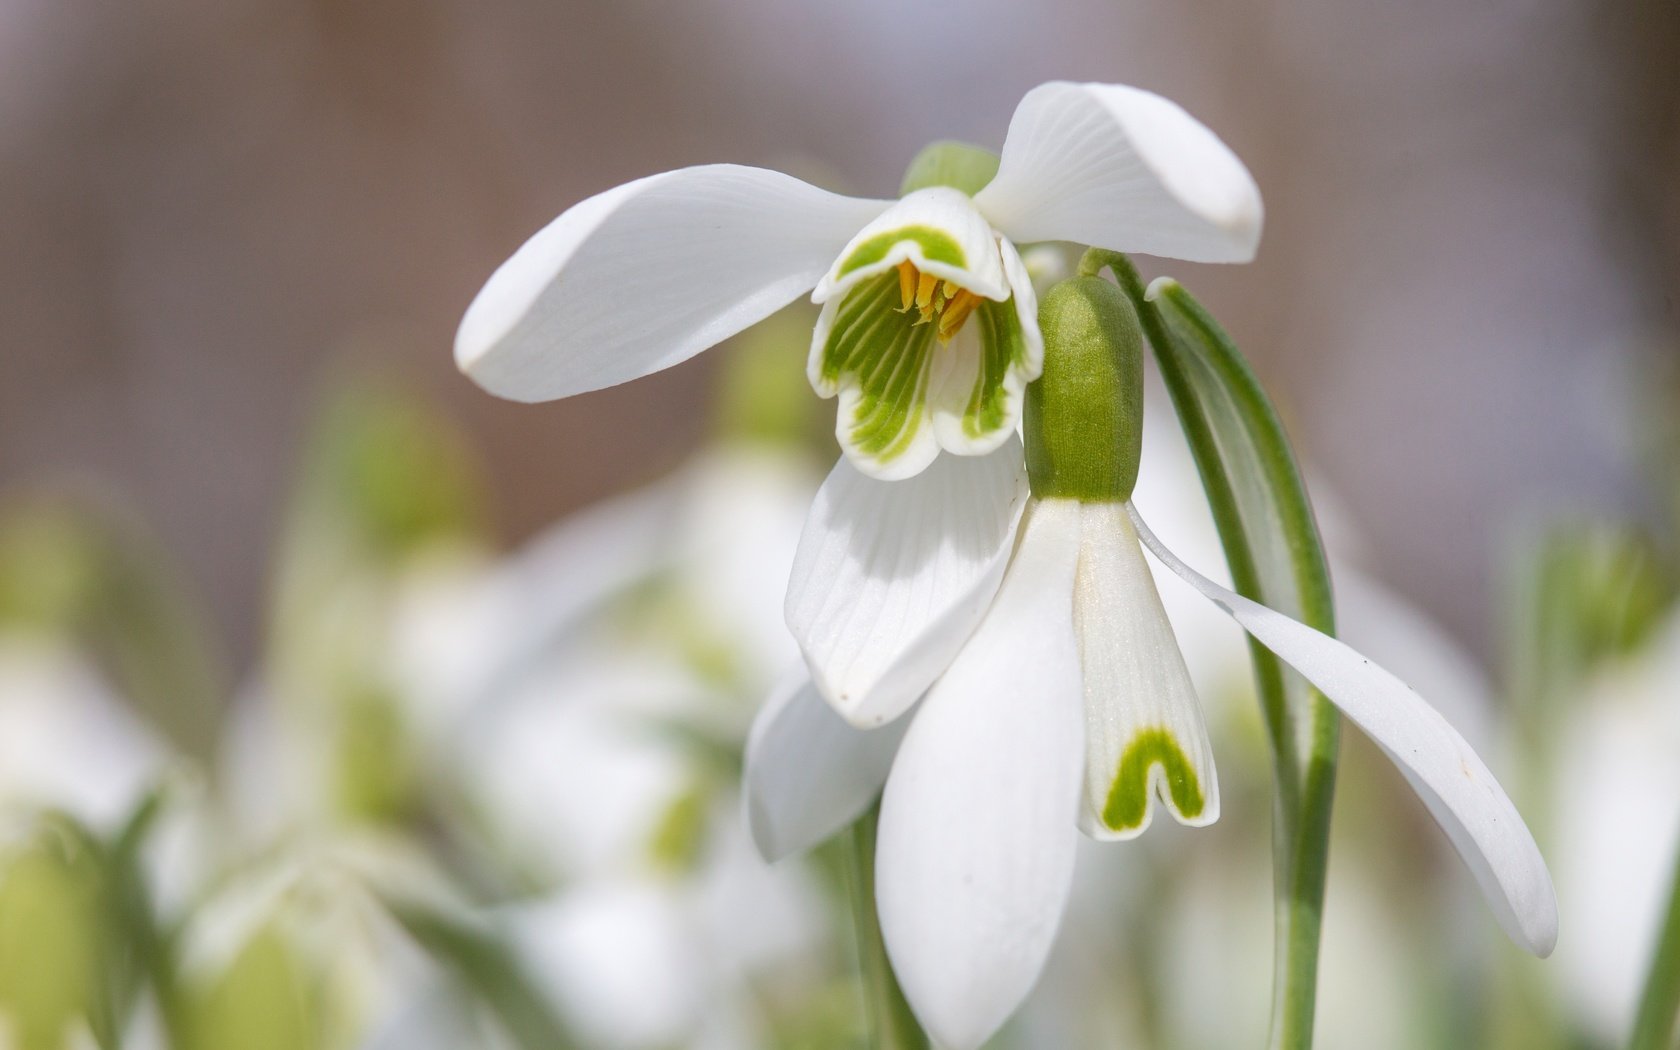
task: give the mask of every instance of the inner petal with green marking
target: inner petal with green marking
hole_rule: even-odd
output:
[[[943,450],[970,456],[992,451],[1015,430],[1026,385],[1041,371],[1042,343],[1037,324],[1037,302],[1024,266],[1012,245],[994,231],[965,194],[948,187],[931,187],[909,193],[851,239],[812,294],[823,309],[812,342],[808,371],[813,387],[824,397],[839,397],[836,436],[854,466],[872,476],[891,481],[916,475]]]
[[[1035,307],[1028,287],[1026,303],[1014,294],[1000,301],[981,294],[954,278],[927,272],[910,259],[901,257],[896,264],[854,284],[840,297],[827,303],[812,346],[811,379],[819,394],[840,397],[836,436],[855,464],[866,473],[886,479],[909,477],[922,469],[943,449],[965,455],[989,451],[1014,430],[1019,418],[1022,391],[1040,366],[1035,323],[1029,333],[1021,313]]]
[[[1201,827],[1216,821],[1219,813],[1217,773],[1204,721],[1185,663],[1124,502],[1067,501],[1078,505],[1081,523],[1081,553],[1075,588],[1075,625],[1079,634],[1086,706],[1087,792],[1080,823],[1087,833],[1100,840],[1128,839],[1142,833],[1149,825],[1158,800],[1178,823]]]
[[[1170,804],[1181,821],[1194,821],[1203,814],[1205,797],[1195,769],[1171,731],[1163,727],[1155,727],[1138,732],[1125,748],[1101,814],[1104,825],[1115,833],[1140,830],[1148,814],[1152,793]]]

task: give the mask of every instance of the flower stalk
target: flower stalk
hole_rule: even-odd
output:
[[[846,872],[857,951],[860,987],[865,1006],[866,1045],[874,1050],[927,1050],[929,1043],[899,987],[886,951],[875,907],[875,874],[877,827],[880,809],[879,801],[854,823],[847,837]]]
[[[1328,634],[1334,632],[1334,610],[1327,564],[1306,490],[1277,413],[1240,353],[1213,319],[1175,282],[1153,295],[1124,254],[1093,249],[1081,260],[1080,273],[1092,276],[1108,267],[1135,304],[1198,467],[1237,592],[1285,612]],[[1274,1050],[1298,1050],[1312,1045],[1320,935],[1339,735],[1339,717],[1327,701],[1251,637],[1250,652],[1272,753],[1277,788],[1274,809],[1276,932],[1273,1011],[1269,1044]]]

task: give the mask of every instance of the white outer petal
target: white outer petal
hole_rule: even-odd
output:
[[[861,730],[847,723],[820,697],[802,668],[779,683],[755,719],[745,752],[744,792],[748,826],[761,857],[773,862],[818,844],[859,817],[879,795],[909,720],[901,719],[876,730]]]
[[[985,621],[918,710],[889,777],[882,803],[877,856],[877,906],[887,950],[908,1001],[938,1045],[955,1050],[974,1050],[1001,1026],[1031,990],[1047,959],[1071,887],[1083,763],[1083,732],[1079,660],[1071,613],[1079,527],[1077,505],[1038,502],[1028,512],[1012,567]]]
[[[787,622],[800,646],[819,692],[852,724],[865,728],[881,725],[903,713],[943,671],[982,618],[1002,578],[1028,491],[1019,437],[1013,435],[995,453],[974,457],[942,456],[914,478],[894,482],[868,478],[842,458],[820,489],[803,533],[788,586]]]
[[[1219,798],[1214,757],[1195,688],[1124,503],[1078,504],[1081,521],[1081,552],[1075,596],[1075,622],[1081,644],[1087,735],[1087,786],[1080,827],[1095,839],[1120,840],[1134,838],[1149,827],[1158,801],[1181,824],[1196,827],[1212,825],[1219,817]],[[1117,831],[1101,819],[1124,752],[1139,731],[1152,728],[1168,729],[1196,775],[1204,806],[1192,817],[1181,812],[1172,800],[1165,769],[1159,764],[1150,766],[1146,786],[1146,807],[1139,825]]]
[[[774,171],[734,165],[710,165],[663,173],[622,185],[579,203],[537,233],[494,273],[466,311],[454,343],[457,366],[492,394],[526,402],[558,398],[615,385],[679,363],[775,312],[815,284],[848,238],[889,204],[839,196]]]
[[[1133,518],[1144,543],[1156,557],[1240,623],[1246,631],[1309,680],[1394,761],[1471,871],[1502,928],[1513,941],[1537,956],[1549,955],[1556,942],[1558,916],[1555,893],[1540,850],[1512,802],[1479,757],[1445,719],[1404,682],[1339,641],[1211,582],[1183,563],[1159,542],[1134,510]]]
[[[851,287],[908,259],[925,274],[953,281],[972,292],[997,301],[1004,301],[1010,294],[992,228],[966,194],[949,187],[932,187],[912,192],[883,211],[859,231],[838,252],[813,292],[812,301],[820,304],[842,297]],[[958,267],[927,259],[919,243],[909,240],[898,242],[877,262],[858,268],[842,276],[839,269],[857,247],[879,235],[912,226],[928,227],[949,235],[962,251],[968,266]]]
[[[1174,103],[1150,92],[1119,85],[1049,82],[1024,96],[1012,119],[997,176],[974,200],[993,226],[1018,243],[1061,239],[1111,249],[1203,262],[1243,262],[1253,258],[1261,232],[1262,207],[1258,188],[1242,163],[1216,135]]]

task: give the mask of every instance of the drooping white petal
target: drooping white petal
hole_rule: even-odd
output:
[[[852,724],[866,728],[882,725],[904,712],[946,667],[981,619],[1001,580],[1028,492],[1020,439],[1013,435],[995,453],[977,457],[943,456],[911,480],[881,481],[863,475],[845,459],[838,463],[818,492],[795,558],[786,607],[788,625],[800,646],[819,692]]]
[[[745,752],[744,790],[748,824],[758,850],[766,861],[774,861],[817,845],[861,815],[878,796],[910,719],[901,719],[875,730],[861,730],[845,722],[812,686],[803,667],[780,682],[755,719]]]
[[[1078,504],[1082,522],[1081,551],[1075,596],[1075,621],[1081,644],[1087,735],[1087,788],[1080,826],[1094,838],[1114,840],[1133,838],[1149,826],[1157,798],[1181,825],[1208,826],[1219,818],[1219,798],[1212,750],[1194,687],[1125,505],[1113,503]]]
[[[1001,302],[1010,294],[991,227],[966,194],[949,187],[932,187],[913,192],[879,213],[849,240],[815,286],[813,302],[822,303],[841,296],[854,286],[907,260],[923,273],[954,282],[976,294]]]
[[[1150,92],[1119,85],[1049,82],[1024,96],[1012,119],[997,176],[974,200],[993,226],[1017,242],[1068,240],[1104,248],[1203,262],[1242,262],[1254,257],[1262,225],[1262,207],[1257,187],[1241,162],[1215,134],[1174,103]]]
[[[1549,954],[1557,938],[1557,905],[1551,880],[1535,841],[1506,793],[1464,739],[1410,687],[1342,642],[1213,583],[1182,562],[1158,541],[1134,510],[1133,518],[1142,540],[1155,556],[1241,624],[1247,632],[1309,680],[1394,761],[1471,871],[1502,928],[1513,941],[1539,957]]]
[[[456,364],[489,392],[515,400],[541,401],[608,387],[675,365],[775,312],[815,284],[853,233],[881,212],[888,202],[842,197],[773,171],[733,165],[709,165],[655,175],[620,186],[577,204],[536,234],[494,273],[466,312],[455,340]]]
[[[1020,544],[996,601],[970,643],[926,697],[904,739],[884,792],[877,845],[877,905],[885,944],[908,1001],[938,1045],[956,1050],[974,1050],[996,1031],[1031,990],[1048,956],[1070,889],[1076,849],[1083,743],[1079,657],[1070,614],[1080,525],[1076,504],[1037,503],[1027,512]]]

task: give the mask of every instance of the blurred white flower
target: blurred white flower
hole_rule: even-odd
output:
[[[1592,680],[1577,703],[1572,704],[1560,736],[1559,768],[1552,780],[1559,895],[1570,922],[1569,936],[1558,951],[1558,986],[1592,1035],[1610,1045],[1625,1039],[1630,1031],[1680,857],[1680,615],[1671,615],[1639,653],[1604,668]]]
[[[67,644],[37,635],[0,636],[0,820],[50,809],[64,810],[97,831],[110,831],[131,813],[147,791],[156,786],[169,761],[169,750],[161,738],[138,719],[78,653]]]
[[[555,889],[503,916],[533,971],[592,1046],[638,1048],[689,1045],[699,1032],[716,1027],[750,1030],[749,982],[814,952],[823,940],[821,899],[803,868],[770,869],[756,854],[739,823],[736,787],[687,734],[713,734],[727,746],[745,730],[738,697],[728,695],[656,647],[628,645],[597,624],[475,719],[463,743],[464,781],[473,785],[497,839]]]
[[[414,703],[433,767],[463,786],[486,846],[516,878],[540,888],[535,895],[499,909],[496,917],[535,979],[589,1046],[631,1048],[763,1045],[753,988],[812,960],[825,938],[824,904],[808,872],[799,866],[773,870],[758,858],[741,825],[732,759],[769,670],[797,657],[781,618],[781,601],[798,533],[817,480],[801,455],[758,444],[726,443],[705,453],[671,478],[584,511],[499,563],[463,563],[410,585],[393,636],[390,671]]]
[[[402,928],[388,907],[391,900],[457,904],[428,864],[409,846],[389,837],[337,835],[294,841],[273,856],[237,869],[188,919],[181,938],[180,966],[190,1005],[188,1022],[204,1045],[241,1045],[259,1031],[296,1033],[327,1050],[356,1048],[385,1026],[439,976],[438,967]]]

